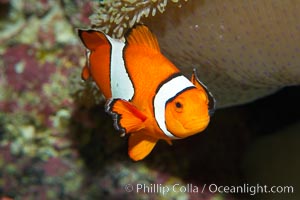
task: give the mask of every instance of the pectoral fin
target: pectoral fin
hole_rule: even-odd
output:
[[[170,140],[164,140],[170,145],[172,145],[172,141]]]
[[[147,118],[142,112],[138,110],[138,108],[131,103],[127,101],[120,99],[112,99],[107,102],[105,107],[107,112],[114,116],[115,123],[115,127],[116,129],[126,133],[126,134],[139,131],[145,127],[144,122]]]
[[[86,63],[82,71],[81,76],[82,80],[86,81],[91,77],[90,68],[90,57],[91,51],[87,49],[86,52]]]
[[[82,80],[87,81],[90,77],[90,72],[88,66],[84,66],[84,67],[82,71],[81,76]]]
[[[131,159],[132,159],[135,161],[141,160],[143,159],[151,152],[158,140],[158,139],[152,137],[147,135],[141,131],[139,132],[138,132],[130,134],[129,138],[129,142],[128,153]]]

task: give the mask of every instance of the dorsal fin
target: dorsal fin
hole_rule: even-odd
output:
[[[126,33],[125,38],[126,36],[126,40],[129,45],[141,45],[146,46],[156,51],[160,52],[160,50],[158,42],[156,36],[151,32],[147,26],[139,24],[140,25],[136,25]]]

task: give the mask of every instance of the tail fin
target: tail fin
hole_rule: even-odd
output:
[[[94,51],[98,46],[105,45],[109,45],[109,42],[104,33],[100,32],[101,31],[91,30],[87,30],[79,29],[78,32],[78,34],[82,42],[88,50]]]

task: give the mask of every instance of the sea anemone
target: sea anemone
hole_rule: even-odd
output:
[[[126,0],[116,1],[110,0],[100,2],[100,5],[95,14],[91,16],[92,25],[100,30],[113,36],[114,37],[119,38],[123,36],[125,30],[131,27],[135,24],[140,22],[142,17],[155,16],[159,12],[164,13],[169,2],[175,3],[179,7],[181,7],[183,2],[185,2],[188,0]]]

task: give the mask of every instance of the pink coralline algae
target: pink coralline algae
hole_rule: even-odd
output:
[[[76,56],[72,50],[66,51],[57,50],[53,53],[52,51],[39,48],[24,44],[19,44],[7,49],[3,54],[4,75],[6,82],[2,84],[6,85],[6,94],[14,98],[7,98],[0,100],[0,108],[7,112],[12,112],[16,111],[20,112],[24,111],[30,113],[33,111],[41,117],[47,124],[49,120],[49,116],[54,114],[57,110],[57,108],[67,107],[72,105],[71,100],[68,96],[65,96],[60,93],[68,94],[61,89],[62,85],[67,86],[67,76],[70,74],[71,68],[70,66],[76,66],[79,64],[74,62]],[[60,62],[55,59],[50,59],[46,57],[52,54],[54,54]],[[66,49],[74,49],[74,47],[67,46]]]
[[[33,47],[28,45],[20,44],[21,45],[14,46],[8,49],[3,55],[3,60],[5,68],[5,74],[7,78],[8,84],[17,92],[21,92],[27,90],[33,90],[40,91],[43,84],[49,81],[49,78],[54,71],[55,73],[55,66],[47,62],[43,63],[40,62],[36,59],[37,55],[37,50]]]
[[[42,169],[43,167],[46,176],[56,177],[57,176],[61,176],[61,174],[65,174],[69,170],[69,166],[60,159],[58,158],[50,158],[45,164],[44,162]]]
[[[97,1],[91,1],[73,0],[62,0],[62,8],[64,9],[64,13],[69,21],[74,27],[78,28],[84,26],[89,26],[90,24],[90,20],[89,18],[97,4],[96,5]]]

